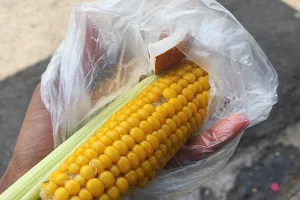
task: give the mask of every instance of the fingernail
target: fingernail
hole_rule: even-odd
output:
[[[241,130],[245,130],[248,126],[250,123],[250,119],[248,115],[244,114],[239,114],[238,116],[237,114],[237,119],[240,120],[243,124],[244,122],[244,124]]]
[[[250,123],[250,121],[248,121],[244,126],[242,129],[245,130],[247,128]]]
[[[243,122],[249,122],[250,121],[250,117],[249,119],[248,115],[244,114],[239,114],[235,117],[238,117],[236,118]]]

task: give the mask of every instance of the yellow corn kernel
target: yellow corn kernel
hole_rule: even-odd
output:
[[[76,160],[76,156],[72,155],[70,156],[66,159],[66,163],[69,164],[74,163]]]
[[[121,139],[120,138],[120,134],[117,132],[113,130],[110,130],[106,132],[106,135],[113,141]]]
[[[137,145],[134,146],[132,150],[132,152],[134,152],[137,156],[141,162],[145,160],[146,158],[146,153],[144,149],[144,148],[137,144]]]
[[[133,170],[129,171],[131,172],[126,173],[124,177],[125,177],[128,182],[130,186],[136,185],[137,181],[137,175],[135,171]]]
[[[183,94],[179,94],[178,96],[177,94],[177,99],[181,101],[183,107],[184,106],[187,104],[187,100],[185,96]]]
[[[181,85],[177,83],[173,83],[170,87],[172,89],[178,94],[180,94],[182,90],[182,89]]]
[[[81,189],[78,195],[78,197],[82,200],[92,200],[93,198],[93,197],[90,191],[84,188],[82,189]]]
[[[167,121],[166,123],[162,125],[162,129],[166,132],[167,136],[168,137],[169,137],[171,133],[171,128],[167,125]],[[169,121],[169,120],[168,119],[168,121]],[[159,131],[160,131],[160,130],[159,129]]]
[[[170,88],[165,88],[163,91],[163,96],[165,99],[169,99],[173,98],[177,96],[177,92],[174,90]]]
[[[139,158],[135,153],[131,152],[130,151],[127,155],[127,157],[130,163],[130,166],[134,169],[138,168],[140,164],[140,162]]]
[[[85,165],[81,167],[80,171],[80,175],[86,180],[88,180],[94,177],[95,175],[95,171],[92,167],[88,165]]]
[[[159,167],[158,161],[156,157],[155,156],[151,156],[149,159],[149,161],[153,170],[156,171]]]
[[[81,199],[77,196],[73,196],[69,199],[72,200],[79,200]]]
[[[120,197],[120,193],[117,187],[114,186],[112,187],[111,188],[107,190],[107,195],[109,196],[110,200],[118,200]]]
[[[161,96],[163,91],[161,88],[157,87],[152,87],[151,90],[152,92],[159,96]]]
[[[68,167],[68,172],[71,174],[78,174],[80,170],[80,166],[79,165],[75,163],[71,163]]]
[[[102,195],[104,190],[104,186],[102,182],[97,178],[92,178],[94,179],[91,179],[87,182],[86,187],[90,193],[91,193],[93,197],[98,197]]]
[[[150,145],[151,144],[152,147],[154,151],[158,149],[159,147],[159,143],[158,139],[154,136],[150,134],[146,136],[147,143],[148,141]]]
[[[172,119],[175,123],[176,125],[176,127],[180,127],[181,125],[181,120],[179,116],[178,115],[174,115]]]
[[[106,169],[109,169],[112,165],[112,160],[106,155],[103,154],[99,156],[99,160],[103,163],[104,163]]]
[[[141,128],[144,132],[146,134],[151,134],[153,131],[153,129],[151,125],[148,121],[143,120],[143,121],[140,122],[139,128]],[[152,114],[157,113],[159,115],[163,115],[157,112],[155,112]]]
[[[124,177],[120,177],[116,179],[115,185],[119,191],[121,195],[122,194],[123,194],[127,192],[129,185],[127,179],[124,178]]]
[[[177,138],[176,134],[172,134],[170,137],[170,140],[172,144],[172,147],[177,148],[179,143],[178,139]]]
[[[65,188],[70,195],[77,195],[79,193],[80,189],[80,184],[74,180],[68,180],[65,184]]]
[[[53,181],[49,181],[48,183],[44,184],[43,183],[42,189],[43,191],[51,196],[54,194],[58,187]]]
[[[49,182],[43,184],[42,189],[46,197],[52,197],[56,199],[91,200],[96,199],[101,200],[116,199],[120,199],[120,195],[127,193],[130,186],[144,188],[148,182],[152,180],[155,175],[176,153],[186,142],[191,134],[195,133],[200,127],[205,118],[207,105],[210,93],[209,80],[206,72],[192,62],[185,62],[179,64],[168,72],[164,77],[160,78],[154,83],[142,91],[137,96],[109,118],[102,127],[95,131],[94,135],[88,139],[86,143],[75,149],[75,150],[56,171],[51,174]]]
[[[130,149],[132,149],[134,147],[135,143],[135,141],[133,137],[129,135],[123,135],[121,139],[128,147]]]
[[[198,78],[202,76],[203,76],[203,71],[199,68],[193,68],[192,70],[192,74],[193,74]]]
[[[172,148],[172,141],[171,143],[170,139],[167,139],[165,143],[166,147],[167,147],[167,151],[170,152]]]
[[[106,145],[101,142],[97,141],[93,141],[90,146],[90,148],[95,150],[97,153],[102,154],[103,153],[106,146]]]
[[[159,131],[158,129],[158,133],[160,136],[162,144],[163,143],[167,140],[168,136],[167,131],[166,133],[165,129],[160,129]],[[170,130],[170,128],[168,126],[164,125],[169,128],[167,129]]]
[[[74,155],[77,156],[82,154],[85,148],[81,147],[77,148],[74,152]]]
[[[201,93],[203,90],[201,83],[196,81],[196,82],[193,83],[194,87],[195,85],[196,91],[197,93]]]
[[[165,117],[169,116],[168,115],[167,109],[162,106],[157,106],[155,109],[155,111],[161,114]]]
[[[111,145],[112,143],[112,139],[106,135],[103,135],[99,137],[100,142],[101,142],[107,146]]]
[[[154,131],[155,131],[159,129],[161,125],[158,119],[153,116],[149,116],[147,119],[147,120],[151,125]]]
[[[68,175],[66,173],[58,172],[56,173],[52,176],[50,180],[52,180],[55,184],[59,186],[63,186],[65,182],[69,179]]]
[[[103,172],[105,168],[105,164],[98,158],[96,158],[92,159],[89,163],[89,164],[96,172],[96,173],[100,174],[99,173]]]
[[[101,173],[98,178],[101,180],[105,188],[109,188],[113,186],[115,181],[115,177],[113,175],[110,171],[105,171]]]
[[[81,176],[80,175],[76,175],[73,180],[77,181],[81,186],[84,186],[86,184],[86,180]]]
[[[153,112],[151,116],[152,116],[159,120],[159,121],[162,125],[165,121],[165,117],[160,113],[155,111],[156,112]],[[153,132],[152,130],[150,133],[147,134],[149,134]]]
[[[139,182],[138,187],[141,188],[145,188],[148,182],[148,178],[147,178],[143,179],[143,180]]]
[[[148,92],[146,95],[146,96],[145,100],[146,98],[150,99],[150,102],[148,101],[146,101],[147,103],[152,103],[157,101],[159,97],[158,98],[158,94],[157,96],[156,94],[152,92]]]
[[[82,166],[88,164],[89,161],[87,157],[86,159],[86,157],[82,155],[78,155],[76,159],[76,163],[80,166]]]
[[[180,68],[186,71],[187,72],[188,72],[192,71],[193,67],[188,63],[185,64]]]
[[[137,168],[139,169],[135,169],[137,170],[135,171],[137,176],[137,180],[140,181],[144,179],[144,172],[142,168]]]
[[[63,187],[61,187],[57,189],[54,194],[56,200],[68,200],[69,198],[69,194],[67,190]]]
[[[199,77],[197,81],[200,82],[204,90],[208,90],[210,88],[209,84],[208,79],[207,77]]]
[[[183,141],[184,135],[183,131],[181,129],[177,129],[175,134],[176,134],[177,137],[179,142],[182,141]]]
[[[194,83],[196,81],[196,77],[193,73],[187,72],[184,74],[183,73],[183,77],[182,75],[183,79],[184,79],[189,83]]]
[[[67,172],[68,170],[68,164],[64,163],[59,167],[58,171],[61,172]]]
[[[147,110],[145,109],[140,109],[136,112],[143,118],[141,119],[147,119],[147,117],[149,117],[151,113]],[[137,125],[138,127],[138,124]]]
[[[117,163],[118,169],[119,167],[120,172],[125,173],[129,172],[131,169],[130,163],[129,159],[125,156],[121,156],[121,157]]]
[[[119,160],[120,156],[120,154],[118,150],[114,147],[113,146],[110,146],[106,147],[106,148],[104,152],[105,155],[109,157],[112,161],[114,163],[115,163]]]
[[[183,88],[185,88],[188,84],[188,82],[184,79],[180,79],[176,82]]]
[[[89,159],[90,160],[94,158],[98,157],[98,154],[95,150],[88,148],[84,150],[83,155]]]
[[[121,126],[118,126],[113,129],[118,132],[121,136],[127,134],[127,132],[126,128],[125,128]]]
[[[162,161],[161,160],[163,156],[163,154],[161,150],[157,150],[154,154],[154,155],[157,159],[158,161]]]
[[[176,112],[180,111],[182,109],[182,105],[181,101],[177,98],[171,98],[169,101],[169,103],[171,103],[175,109]]]
[[[197,88],[193,85],[195,84],[188,84],[187,88],[191,90],[193,93],[194,94],[196,94],[197,90]]]
[[[143,169],[145,176],[149,176],[152,170],[152,167],[149,161],[145,161],[141,164],[141,168]]]
[[[200,108],[199,110],[198,108],[198,113],[200,114],[202,119],[204,119],[206,115],[206,114],[205,110]]]
[[[107,194],[103,194],[96,200],[110,200],[109,196]]]
[[[144,149],[147,155],[147,157],[150,157],[153,153],[153,148],[149,142],[148,141],[144,141],[139,144],[144,148]]]
[[[117,165],[112,165],[112,166],[109,170],[113,175],[114,177],[118,177],[121,173]]]
[[[136,143],[138,143],[144,141],[146,136],[145,135],[144,131],[140,128],[139,127],[135,127],[131,129],[129,133],[134,139]]]
[[[175,113],[175,109],[173,105],[171,103],[167,102],[161,105],[167,110],[167,117],[172,117]]]
[[[126,129],[126,131],[130,131],[132,127],[131,123],[130,123],[126,121],[122,121],[119,125],[122,127]]]
[[[165,122],[166,124],[170,129],[171,130],[170,133],[174,132],[176,129],[176,123],[174,122],[175,121],[169,118],[165,120],[167,121]]]
[[[155,131],[151,134],[156,137],[156,138],[159,142],[159,144],[162,140],[161,136],[160,135],[157,131]]]
[[[184,96],[187,100],[188,101],[192,101],[194,97],[194,94],[191,89],[187,88],[184,88],[182,91],[182,95],[184,95]]]
[[[128,147],[123,141],[119,140],[118,140],[113,143],[113,147],[115,147],[119,152],[121,156],[126,155],[128,151]]]

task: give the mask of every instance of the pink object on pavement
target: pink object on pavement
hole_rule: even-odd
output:
[[[278,192],[280,189],[280,187],[278,183],[276,182],[275,182],[271,184],[270,187],[273,192]]]

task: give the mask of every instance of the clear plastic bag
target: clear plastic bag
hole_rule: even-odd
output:
[[[267,118],[273,105],[277,102],[277,95],[276,91],[278,83],[276,72],[256,42],[231,13],[214,0],[105,0],[88,3],[78,4],[73,8],[66,37],[58,48],[42,78],[41,87],[42,99],[51,115],[55,147],[67,139],[71,134],[87,120],[120,95],[126,92],[142,78],[152,73],[153,58],[149,57],[149,47],[161,39],[162,32],[169,37],[174,36],[179,33],[185,33],[184,42],[176,46],[188,59],[203,67],[210,75],[211,94],[208,114],[204,124],[199,132],[209,129],[220,120],[229,115],[236,113],[244,113],[250,117],[250,127]],[[161,170],[145,189],[136,191],[136,197],[140,197],[152,199],[169,199],[185,195],[198,187],[202,183],[209,179],[216,171],[224,166],[233,153],[242,135],[238,134],[234,139],[209,157],[172,170]]]

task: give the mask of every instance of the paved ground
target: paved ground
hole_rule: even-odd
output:
[[[56,48],[65,34],[71,8],[74,3],[88,1],[86,0],[65,0],[61,1],[57,0],[46,0],[42,1],[26,0],[22,1],[14,0],[1,0],[0,3],[0,60],[0,80],[21,70],[25,70],[30,66],[50,56]]]
[[[51,55],[61,41],[65,34],[72,5],[78,2],[82,2],[85,0],[49,0],[41,1],[27,0],[23,1],[11,0],[1,0],[0,3],[0,176],[2,175],[11,157],[18,133],[32,93],[35,87],[40,80],[40,77],[48,65]]]
[[[274,108],[268,120],[246,131],[246,132],[234,156],[226,168],[217,175],[216,178],[208,182],[196,196],[200,197],[204,200],[265,200],[300,199],[299,175],[300,171],[299,147],[300,141],[300,106],[299,102],[300,92],[300,73],[299,69],[300,65],[300,20],[296,11],[279,1],[269,0],[263,0],[259,1],[253,0],[220,0],[221,3],[233,13],[258,42],[278,72],[280,84],[278,90],[279,98],[279,102]],[[270,184],[275,182],[280,185],[280,192],[276,193],[270,190]]]
[[[278,72],[280,83],[278,90],[279,96],[279,102],[274,108],[269,118],[266,122],[247,130],[234,156],[224,170],[199,190],[190,195],[190,199],[213,200],[239,200],[243,199],[254,200],[300,199],[300,122],[300,106],[299,102],[300,94],[300,14],[279,0],[219,0],[222,4],[232,12],[258,42]],[[51,54],[64,34],[70,4],[77,1],[70,0],[66,1],[51,0],[43,1],[43,4],[38,4],[34,1],[18,1],[18,6],[15,1],[2,0],[0,4],[0,27],[6,26],[6,29],[0,29],[0,147],[0,175],[2,174],[11,156],[17,135],[33,90],[49,61]],[[280,191],[276,193],[271,191],[269,185],[275,182],[280,185]],[[23,27],[19,31],[18,24]],[[15,74],[19,69],[24,70]]]

